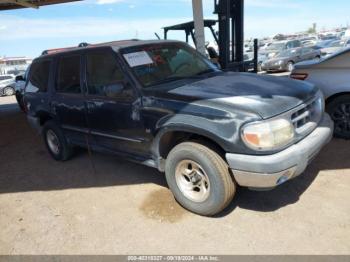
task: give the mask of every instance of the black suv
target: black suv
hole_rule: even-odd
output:
[[[314,85],[289,79],[243,73],[222,72],[207,59],[186,44],[175,41],[138,41],[130,40],[49,51],[33,61],[26,85],[24,101],[29,122],[41,132],[48,150],[54,159],[62,161],[70,157],[74,146],[89,147],[93,150],[109,153],[156,168],[165,173],[168,184],[178,202],[186,208],[201,215],[213,215],[224,209],[231,201],[238,185],[258,189],[273,188],[301,174],[312,159],[332,137],[333,124],[328,115],[324,113],[324,102],[322,94]]]

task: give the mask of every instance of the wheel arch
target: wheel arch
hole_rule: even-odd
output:
[[[52,120],[54,118],[47,112],[42,110],[37,112],[36,116],[39,120],[40,126],[42,126],[48,121]]]
[[[152,147],[152,151],[158,158],[162,160],[166,160],[169,153],[175,146],[183,142],[188,141],[197,142],[210,148],[218,153],[222,157],[225,159],[225,146],[212,134],[206,131],[193,128],[168,128],[159,131],[154,140]],[[164,170],[164,163],[162,164],[160,160],[159,167],[160,170]]]
[[[348,92],[342,92],[334,94],[326,99],[326,106],[336,99],[342,96],[349,95],[350,95],[350,91]]]

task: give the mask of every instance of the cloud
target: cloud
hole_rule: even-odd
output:
[[[159,32],[162,26],[170,25],[187,21],[192,18],[173,18],[169,19],[165,18],[130,20],[123,20],[115,18],[78,17],[68,19],[64,18],[48,19],[30,18],[32,19],[16,16],[0,15],[1,32],[0,37],[0,41],[23,39],[53,39],[51,38],[67,39],[71,38],[84,40],[85,37],[91,39],[95,38],[108,37],[114,39],[119,39],[134,38],[136,34],[141,38],[154,38],[154,32]],[[15,30],[13,30],[13,25],[16,24]]]

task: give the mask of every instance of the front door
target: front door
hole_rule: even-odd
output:
[[[148,142],[142,120],[139,113],[140,101],[138,93],[130,83],[121,68],[116,55],[111,49],[101,49],[87,52],[85,59],[86,69],[87,102],[87,117],[91,133],[98,145],[108,150],[133,157],[149,157],[148,150]]]

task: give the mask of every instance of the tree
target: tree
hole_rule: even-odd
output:
[[[310,27],[307,31],[308,34],[313,34],[317,33],[317,24],[315,23],[313,23],[312,27]]]

